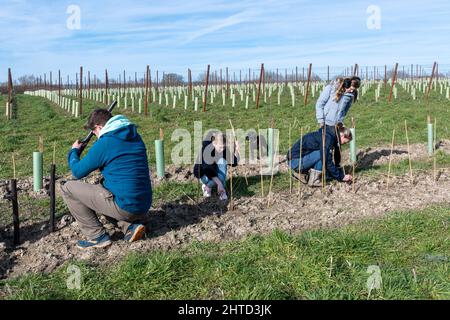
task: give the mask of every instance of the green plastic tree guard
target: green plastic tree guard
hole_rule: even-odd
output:
[[[33,187],[34,191],[38,191],[42,189],[43,179],[43,154],[40,152],[33,152]]]
[[[352,139],[350,143],[350,159],[352,163],[355,163],[356,161],[356,135],[355,128],[350,128],[350,130],[352,134]]]
[[[164,141],[162,140],[155,140],[155,156],[156,160],[157,176],[160,178],[164,177],[165,173],[164,151]]]
[[[271,169],[273,165],[274,147],[273,145],[274,141],[274,130],[273,128],[269,128],[268,131],[268,156],[269,168]]]
[[[433,125],[432,123],[428,123],[427,125],[428,131],[428,155],[431,156],[433,155]]]

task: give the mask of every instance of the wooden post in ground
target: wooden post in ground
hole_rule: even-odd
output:
[[[56,182],[56,171],[55,154],[56,144],[54,141],[53,156],[53,161],[51,165],[50,180],[49,192],[50,198],[50,217],[49,222],[50,232],[54,232],[55,230],[55,226],[56,204],[56,194],[55,190]]]
[[[308,76],[306,88],[304,100],[304,104],[306,107],[308,100],[309,90],[311,78],[312,69],[312,65],[310,62],[308,69]]]
[[[150,74],[149,69],[149,65],[147,65],[146,69],[145,86],[145,92],[144,109],[144,113],[146,117],[148,114],[148,104],[149,86],[149,78]]]
[[[13,215],[13,227],[14,233],[13,242],[14,246],[19,245],[20,243],[20,224],[19,217],[18,198],[17,185],[17,181],[15,178],[10,181],[10,190],[11,192],[10,199],[12,203]]]
[[[88,82],[87,84],[88,88],[87,87],[88,92],[87,90],[88,99],[90,99],[91,82],[90,79],[90,71],[88,71],[88,76],[87,80]]]
[[[393,89],[394,88],[397,77],[398,62],[397,64],[396,62],[394,70],[392,77],[392,80],[390,92],[388,100],[390,103],[392,99]]]
[[[210,72],[210,65],[208,64],[206,76],[205,83],[205,89],[203,105],[203,112],[206,112],[206,107],[208,95],[209,76]]]
[[[105,97],[106,105],[110,104],[109,103],[108,94],[108,73],[106,68],[105,70]]]
[[[80,66],[80,80],[79,95],[79,114],[77,115],[81,116],[82,114],[82,110],[83,92],[83,68],[84,67]]]
[[[7,119],[12,119],[13,115],[12,116],[13,110],[13,105],[12,107],[13,99],[13,86],[12,77],[11,68],[8,68],[8,99],[6,109],[6,113]]]
[[[228,100],[229,96],[229,86],[230,88],[229,78],[228,67],[226,67],[226,96]]]
[[[191,98],[192,98],[192,76],[191,69],[188,69],[188,97]]]
[[[387,65],[385,65],[384,68],[384,89],[386,92],[387,86]]]
[[[61,103],[61,77],[60,70],[58,70],[58,101],[60,105]]]
[[[437,64],[435,61],[433,65],[432,71],[428,85],[425,97],[426,103],[428,103],[429,94],[431,90],[433,79],[434,74],[435,74]]]
[[[256,101],[256,109],[260,108],[259,107],[259,103],[261,91],[261,85],[262,79],[264,72],[264,63],[261,64],[260,76],[259,81],[257,94]]]
[[[359,67],[357,63],[356,62],[354,68],[353,72],[353,76],[358,76],[359,74]]]

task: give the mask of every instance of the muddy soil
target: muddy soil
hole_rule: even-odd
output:
[[[0,278],[16,277],[28,273],[50,272],[71,259],[81,260],[98,265],[109,265],[119,260],[132,251],[147,252],[159,249],[166,250],[181,248],[195,241],[207,241],[218,242],[239,239],[252,234],[266,234],[276,229],[291,233],[318,228],[333,228],[342,226],[370,217],[381,217],[392,211],[418,209],[435,204],[448,204],[450,200],[448,193],[450,189],[450,172],[443,170],[438,176],[438,181],[434,181],[431,172],[416,172],[412,184],[409,175],[391,177],[389,190],[386,184],[386,177],[381,175],[377,178],[363,176],[356,181],[354,187],[346,184],[332,183],[327,186],[325,194],[320,188],[312,189],[302,185],[300,194],[297,193],[296,186],[292,194],[287,190],[264,197],[258,196],[233,199],[232,205],[222,202],[215,197],[197,202],[187,197],[182,197],[177,201],[156,205],[150,212],[150,221],[147,226],[148,231],[146,240],[129,244],[122,240],[123,234],[113,225],[104,221],[114,241],[113,245],[106,249],[82,251],[76,248],[76,241],[83,238],[76,223],[69,214],[58,220],[56,233],[49,233],[46,222],[24,221],[21,226],[22,243],[14,249],[11,241],[12,229],[11,225],[0,228]],[[389,148],[373,148],[359,151],[359,166],[383,164],[389,162]],[[184,181],[195,180],[189,167],[184,169],[169,167],[167,180]],[[38,194],[32,192],[31,178],[18,181],[21,192],[26,192],[37,197],[46,197],[45,190]],[[249,177],[259,175],[259,167],[240,167],[235,173]],[[426,157],[426,146],[418,145],[410,148],[415,159]],[[397,146],[393,161],[398,161],[408,157],[402,146]],[[7,192],[5,181],[0,181],[0,197]],[[443,151],[450,152],[450,144],[445,141],[440,144]],[[99,181],[98,173],[85,179],[92,183]],[[281,164],[281,171],[287,171],[286,164]],[[154,178],[154,185],[160,183]]]

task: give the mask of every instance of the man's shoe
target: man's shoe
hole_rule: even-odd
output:
[[[308,183],[309,175],[308,173],[304,174],[305,173],[300,173],[294,170],[292,170],[292,177],[294,177],[294,179],[298,180],[304,184],[306,184]]]
[[[145,235],[145,226],[141,224],[131,224],[128,228],[124,238],[125,241],[132,242],[139,240],[141,240]]]
[[[104,234],[93,240],[82,240],[77,242],[77,246],[79,249],[98,248],[103,248],[108,246],[112,244],[112,242],[108,233],[104,233]]]
[[[308,186],[313,187],[318,187],[322,186],[322,172],[314,169],[310,169],[308,184]]]

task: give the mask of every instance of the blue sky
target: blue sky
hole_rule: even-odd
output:
[[[263,61],[267,69],[301,67],[313,62],[313,67],[360,65],[408,64],[415,63],[430,66],[436,60],[443,66],[450,62],[450,2],[445,0],[425,1],[410,0],[390,1],[326,1],[250,0],[136,1],[122,0],[98,1],[0,0],[0,81],[5,81],[7,68],[12,67],[14,77],[25,74],[40,74],[61,69],[64,75],[69,74],[74,77],[80,66],[103,77],[105,67],[113,77],[125,69],[130,74],[143,73],[147,64],[154,70],[185,73],[188,67],[196,73],[203,71],[209,63],[214,70],[227,67],[231,70],[258,68]],[[78,5],[81,11],[81,29],[69,30],[66,23],[69,16],[66,12],[69,5]],[[366,22],[369,16],[366,9],[371,5],[377,5],[381,11],[381,30],[368,29]]]

